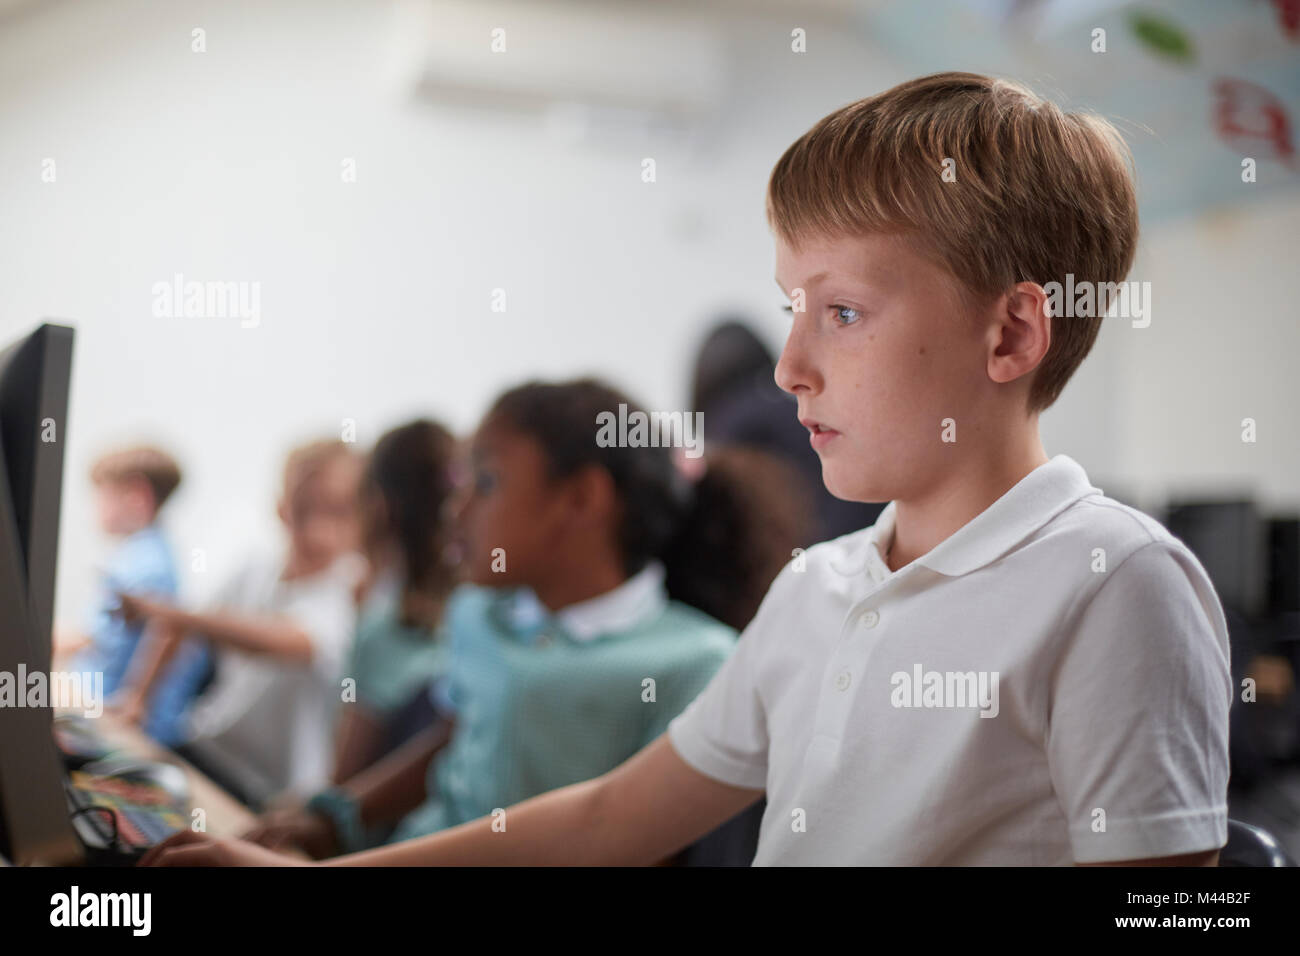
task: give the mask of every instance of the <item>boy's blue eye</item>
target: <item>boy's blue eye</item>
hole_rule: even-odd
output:
[[[847,325],[855,323],[860,317],[858,311],[852,307],[832,306],[836,313],[837,318],[841,320],[841,324]]]
[[[494,488],[496,484],[496,475],[485,471],[479,471],[474,474],[473,487],[475,492],[481,494],[486,494],[491,492]]]

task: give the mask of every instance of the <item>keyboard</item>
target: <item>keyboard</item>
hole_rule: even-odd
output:
[[[141,852],[189,825],[187,808],[180,806],[168,791],[154,783],[109,776],[100,776],[72,770],[68,775],[71,800],[77,808],[95,806],[108,808],[116,818],[118,844],[128,852]],[[113,826],[104,810],[88,810],[80,814],[107,845],[112,843]]]

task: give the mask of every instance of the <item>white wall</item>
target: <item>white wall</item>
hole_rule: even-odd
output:
[[[691,149],[653,142],[576,149],[548,136],[540,124],[442,110],[414,102],[393,85],[394,4],[109,1],[55,5],[0,23],[0,262],[0,338],[13,338],[47,315],[69,320],[79,328],[67,458],[58,614],[66,619],[86,601],[101,543],[94,531],[85,474],[94,454],[118,441],[150,436],[177,450],[189,474],[168,518],[183,556],[206,548],[209,574],[187,585],[200,595],[253,540],[274,540],[273,495],[282,456],[289,444],[356,419],[361,443],[407,415],[428,412],[466,430],[496,391],[525,377],[599,372],[658,409],[684,408],[690,351],[717,308],[748,307],[776,346],[785,327],[761,205],[767,173],[786,145],[830,109],[906,78],[909,72],[846,28],[820,28],[816,58],[788,53],[789,19],[729,18],[725,34],[731,79],[726,109]],[[1281,252],[1300,218],[1294,201],[1209,230],[1176,224],[1146,235],[1138,268],[1155,282],[1156,311],[1149,335],[1107,326],[1095,353],[1043,423],[1048,450],[1077,456],[1104,488],[1107,476],[1151,494],[1179,478],[1251,478],[1273,498],[1294,503],[1296,378],[1288,366],[1300,338]],[[179,272],[192,279],[259,281],[262,289],[262,324],[244,330],[235,319],[160,319],[151,315],[152,285]],[[1261,445],[1245,452],[1219,431],[1249,413],[1261,420]],[[643,155],[657,158],[658,183],[639,181]],[[358,183],[339,182],[343,157],[357,158]],[[190,29],[206,29],[208,53],[190,52]],[[494,287],[508,290],[507,313],[489,311]],[[56,160],[58,183],[41,182],[41,161]]]
[[[1124,395],[1116,411],[1120,427],[1124,473],[1145,496],[1237,490],[1257,497],[1266,510],[1300,512],[1300,309],[1295,258],[1300,231],[1300,195],[1281,201],[1203,217],[1153,235],[1135,272],[1153,284],[1154,316],[1150,329],[1114,330],[1126,347],[1119,350]],[[1256,440],[1244,443],[1242,422],[1249,417],[1256,421]]]

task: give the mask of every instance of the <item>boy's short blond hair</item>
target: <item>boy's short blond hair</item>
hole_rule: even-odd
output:
[[[107,453],[96,460],[91,469],[91,479],[94,484],[117,484],[136,479],[142,479],[148,484],[153,494],[155,511],[161,508],[179,485],[182,477],[180,468],[174,458],[160,449],[150,446],[136,446]]]
[[[969,73],[949,72],[919,78],[846,106],[825,117],[789,147],[772,171],[767,194],[767,218],[777,236],[797,249],[808,239],[886,233],[903,236],[915,250],[946,267],[977,300],[991,299],[1020,282],[1092,282],[1100,290],[1125,279],[1136,251],[1138,220],[1131,156],[1116,128],[1097,115],[1065,112],[1017,83]],[[1030,387],[1029,411],[1049,408],[1093,345],[1106,307],[1102,304],[1092,317],[1053,318],[1050,346]],[[956,181],[945,181],[943,169],[950,168]]]

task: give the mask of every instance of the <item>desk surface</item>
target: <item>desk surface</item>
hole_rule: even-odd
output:
[[[153,740],[137,727],[106,712],[94,721],[94,729],[109,742],[132,756],[174,764],[184,771],[189,782],[191,808],[201,808],[204,812],[207,833],[221,837],[238,836],[252,826],[256,818],[251,812],[182,758]]]

